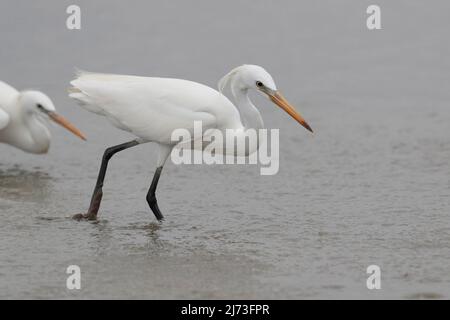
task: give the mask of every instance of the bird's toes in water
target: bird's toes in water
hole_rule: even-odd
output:
[[[159,209],[158,205],[157,205],[156,201],[152,203],[151,202],[150,207],[156,218],[159,222],[162,222],[164,219],[164,217]]]
[[[78,213],[73,216],[72,219],[79,221],[84,220],[93,221],[97,220],[97,214],[87,213],[86,214]]]

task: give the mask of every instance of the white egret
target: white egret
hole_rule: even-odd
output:
[[[160,175],[164,164],[172,149],[177,143],[171,140],[171,135],[174,130],[182,128],[192,132],[195,121],[201,121],[204,130],[211,128],[225,131],[227,129],[238,129],[244,134],[245,130],[250,128],[259,129],[263,127],[263,121],[259,112],[249,99],[248,90],[254,89],[265,94],[274,102],[308,130],[312,132],[311,128],[279,92],[270,74],[261,67],[254,65],[243,65],[234,69],[222,78],[219,83],[219,91],[199,83],[179,79],[148,77],[80,72],[69,90],[69,96],[77,100],[85,109],[106,117],[115,126],[137,136],[135,140],[111,147],[105,150],[96,184],[87,213],[74,216],[74,218],[96,220],[102,196],[102,188],[109,160],[115,153],[146,142],[154,142],[160,147],[156,170],[146,198],[151,209],[158,220],[164,219],[158,206],[155,193]],[[227,84],[230,87],[236,106],[221,92]],[[257,150],[258,144],[255,150],[247,150],[245,156]]]
[[[55,108],[51,100],[42,92],[30,90],[20,92],[4,82],[0,81],[0,143],[5,143],[16,147],[24,151],[31,153],[40,154],[47,153],[50,145],[51,135],[45,124],[48,118],[64,127],[85,141],[84,135],[67,120],[55,112]]]

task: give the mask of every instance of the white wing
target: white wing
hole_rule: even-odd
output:
[[[3,111],[0,106],[0,130],[4,129],[9,123],[10,122],[10,118],[8,114],[4,111]]]
[[[210,128],[217,128],[223,125],[232,128],[241,123],[238,111],[228,99],[216,90],[201,84],[181,79],[158,78],[118,75],[81,72],[76,79],[71,82],[73,88],[69,89],[69,96],[79,101],[84,108],[90,111],[107,117],[116,127],[130,132],[146,140],[164,143],[171,143],[170,138],[173,130],[183,128],[193,132],[194,121],[202,121],[203,130]]]
[[[17,97],[18,93],[18,91],[14,88],[7,84],[1,81],[0,82],[0,130],[4,129],[8,125],[10,121],[10,117],[8,113],[6,112],[6,108],[11,107],[11,105]]]

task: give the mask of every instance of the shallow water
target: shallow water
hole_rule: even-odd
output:
[[[0,2],[1,79],[21,88],[40,88],[51,96],[59,110],[88,135],[86,144],[55,126],[50,154],[43,156],[30,155],[0,144],[0,298],[340,298],[405,298],[422,299],[450,298],[450,133],[449,88],[450,46],[448,40],[450,3],[443,1],[377,1],[382,8],[383,31],[368,31],[365,27],[365,10],[371,1],[311,1],[300,2],[229,2],[220,4],[203,1],[149,4],[145,1],[133,1],[133,5],[118,1],[79,1],[82,8],[82,31],[65,30],[65,9],[70,1],[51,2],[7,1]],[[311,135],[264,99],[254,96],[268,128],[280,128],[280,172],[274,176],[260,176],[258,166],[166,165],[158,188],[158,202],[167,220],[157,224],[144,198],[154,172],[155,148],[150,143],[120,153],[110,162],[99,223],[75,222],[69,217],[87,208],[104,147],[130,140],[130,136],[111,127],[106,121],[77,107],[64,93],[75,67],[96,71],[189,78],[213,86],[226,71],[244,62],[266,66],[284,93],[298,108],[316,131]],[[83,290],[66,290],[66,267],[73,264],[81,266]],[[373,263],[382,267],[382,290],[366,289],[366,268]]]

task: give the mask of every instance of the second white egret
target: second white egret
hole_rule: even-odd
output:
[[[52,120],[70,131],[85,141],[84,135],[78,129],[62,116],[57,114],[54,105],[48,96],[41,92],[33,90],[28,90],[20,92],[6,83],[0,81],[0,143],[5,143],[16,147],[26,152],[37,154],[47,153],[50,145],[51,135],[45,124],[47,120]]]

